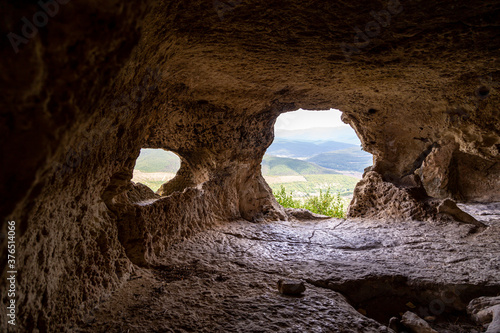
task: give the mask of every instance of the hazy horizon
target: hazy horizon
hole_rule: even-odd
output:
[[[354,130],[351,126],[342,122],[341,119],[342,112],[335,109],[324,111],[301,110],[282,114],[278,118],[275,125],[275,138],[300,141],[334,141],[360,145],[360,141]]]
[[[315,128],[321,127],[325,128],[346,127],[350,127],[350,126],[342,122],[341,118],[342,112],[336,109],[324,110],[317,111],[298,109],[300,110],[285,113],[279,116],[276,122],[275,127],[276,130],[297,130]]]

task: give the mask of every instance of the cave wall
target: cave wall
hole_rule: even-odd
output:
[[[1,261],[2,277],[0,321],[1,330],[24,331],[63,331],[62,325],[68,327],[100,298],[116,288],[121,281],[128,276],[132,266],[119,242],[116,221],[102,199],[102,195],[115,173],[139,154],[137,130],[125,133],[124,128],[129,127],[133,120],[115,112],[109,107],[103,113],[103,105],[109,105],[120,95],[112,89],[117,83],[116,77],[122,71],[141,36],[138,25],[146,10],[145,4],[114,1],[89,1],[84,4],[61,1],[58,12],[51,20],[15,52],[6,37],[1,39],[1,84],[4,97],[0,102],[1,152],[0,207],[3,237],[6,233],[6,222],[13,219],[16,223],[16,275],[17,326],[7,325],[6,305],[9,300],[5,286],[7,266],[7,238],[1,238]],[[7,1],[1,5],[5,16],[1,23],[2,37],[12,31],[23,37],[23,16],[29,20],[42,9],[34,1]],[[123,75],[141,74],[141,68]]]
[[[130,259],[137,265],[156,264],[167,247],[188,237],[196,231],[230,220],[245,219],[257,222],[283,220],[287,219],[285,212],[276,202],[269,187],[261,174],[261,162],[266,149],[271,144],[273,137],[273,127],[277,116],[291,105],[273,104],[256,114],[247,115],[228,108],[219,108],[204,101],[186,102],[179,106],[170,99],[170,105],[149,130],[143,146],[149,148],[162,148],[177,153],[182,160],[180,169],[173,181],[172,192],[155,198],[151,190],[149,197],[145,196],[136,196],[136,185],[130,190],[109,201],[109,208],[118,216],[120,237]],[[169,188],[164,185],[160,192]]]
[[[489,159],[461,151],[456,142],[452,141],[436,145],[423,162],[421,166],[416,172],[423,182],[423,186],[431,197],[438,198],[451,198],[457,201],[474,202],[496,202],[500,201],[500,177],[498,177],[500,165],[496,159]]]
[[[388,200],[395,202],[392,212],[401,218],[426,218],[434,215],[436,207],[422,205],[429,196],[486,201],[498,200],[500,129],[498,81],[500,39],[496,38],[500,11],[497,1],[471,3],[464,1],[359,1],[318,2],[236,1],[229,6],[216,1],[153,1],[124,3],[108,1],[60,2],[59,11],[15,52],[7,38],[1,39],[1,86],[5,96],[0,102],[1,153],[0,194],[1,233],[5,235],[7,220],[17,221],[18,322],[22,330],[56,331],[82,317],[88,309],[128,277],[135,264],[153,265],[166,247],[206,227],[232,219],[264,220],[288,218],[275,201],[260,173],[260,159],[273,138],[272,127],[279,113],[299,109],[339,109],[361,138],[364,149],[374,154],[374,164],[358,188],[351,216],[383,216]],[[130,182],[135,161],[142,147],[172,149],[183,161],[178,191],[163,199],[137,190]],[[3,36],[12,31],[22,35],[23,17],[32,18],[41,8],[32,1],[7,1],[4,5],[5,19],[0,23]],[[5,280],[6,239],[2,238],[2,284]],[[0,327],[7,327],[4,306],[0,311]],[[6,288],[2,288],[0,299],[6,303]]]

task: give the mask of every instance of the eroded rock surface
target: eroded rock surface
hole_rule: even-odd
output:
[[[477,220],[484,221],[489,224],[496,223],[500,222],[500,202],[490,203],[486,204],[482,203],[464,204],[458,204],[459,207],[464,211],[476,218]]]
[[[467,308],[468,313],[471,314],[473,319],[477,322],[487,327],[486,333],[491,333],[500,332],[500,296],[495,297],[482,297],[472,300],[469,304]]]
[[[0,86],[5,97],[0,100],[0,201],[1,233],[5,236],[7,220],[17,221],[18,315],[21,330],[62,331],[69,322],[79,319],[103,295],[113,291],[129,277],[134,263],[145,266],[158,263],[171,246],[204,229],[239,218],[262,222],[287,218],[260,173],[260,160],[273,138],[273,125],[279,114],[298,109],[341,109],[344,120],[356,129],[365,150],[374,154],[374,165],[358,189],[357,216],[406,219],[428,218],[427,195],[486,202],[499,201],[499,77],[500,41],[497,37],[500,13],[499,1],[418,1],[375,3],[366,0],[329,2],[236,1],[229,6],[198,0],[125,2],[115,0],[61,1],[58,11],[14,48],[8,37],[0,40]],[[159,200],[145,191],[131,191],[132,170],[141,148],[166,148],[180,155],[183,170]],[[23,25],[42,10],[37,1],[6,1],[1,8],[5,17],[0,22],[2,36],[26,34]],[[3,236],[0,247],[2,279],[5,283],[7,241]],[[357,45],[355,29],[375,28]],[[380,14],[382,10],[390,14],[390,22],[376,23]],[[5,307],[0,308],[0,327],[6,327]],[[439,160],[439,147],[454,147]],[[0,299],[7,302],[6,289],[1,289]]]
[[[481,332],[481,326],[471,321],[466,311],[467,303],[480,295],[496,295],[500,290],[498,234],[500,230],[496,223],[481,233],[469,234],[472,226],[449,223],[432,224],[421,222],[388,223],[332,219],[323,221],[254,223],[239,221],[212,228],[170,248],[165,254],[160,265],[153,269],[138,269],[121,290],[97,306],[79,327],[76,332],[117,332],[129,329],[143,332],[189,330],[210,332],[215,331],[267,332],[280,331],[303,332],[385,332],[390,318],[410,310],[421,317],[436,316],[430,325],[440,333],[460,333]],[[303,297],[284,296],[279,294],[275,282],[279,280],[308,281]]]
[[[412,333],[438,333],[436,330],[432,329],[430,325],[424,320],[411,311],[408,311],[403,314],[401,322],[404,325],[408,328],[409,328]]]

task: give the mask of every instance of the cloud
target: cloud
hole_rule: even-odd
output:
[[[280,115],[277,120],[275,126],[276,129],[296,130],[321,127],[326,128],[344,126],[350,126],[340,120],[342,112],[336,109],[332,109],[324,111],[315,111],[298,109],[298,111],[290,112]]]

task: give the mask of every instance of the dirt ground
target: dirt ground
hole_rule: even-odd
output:
[[[139,170],[134,170],[133,175],[133,181],[135,182],[148,181],[162,181],[166,182],[175,177],[175,173],[161,172],[142,172]]]
[[[390,318],[409,310],[429,319],[433,328],[442,333],[483,332],[484,328],[473,323],[465,312],[466,305],[474,297],[500,295],[500,205],[468,205],[463,207],[489,227],[475,232],[470,225],[451,223],[427,223],[416,221],[397,222],[393,221],[330,220],[259,223],[236,221],[198,234],[194,237],[169,249],[161,265],[151,268],[136,268],[135,272],[121,288],[101,301],[83,322],[71,328],[73,332],[391,332],[386,326]],[[290,279],[304,281],[307,289],[301,297],[280,295],[276,286],[278,279]]]

